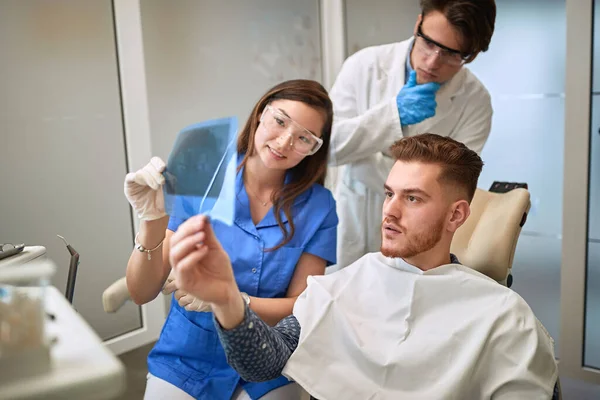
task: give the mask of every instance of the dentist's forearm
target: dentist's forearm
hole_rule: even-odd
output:
[[[148,254],[140,251],[134,248],[127,265],[126,276],[127,288],[132,299],[136,304],[141,305],[152,301],[160,292],[170,270],[168,263],[168,240],[166,240],[158,248],[150,253],[150,260],[148,260]],[[167,215],[166,217],[151,221],[141,221],[138,237],[138,242],[146,248],[152,249],[165,239],[169,218]]]

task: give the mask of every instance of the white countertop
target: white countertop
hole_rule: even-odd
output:
[[[47,327],[50,337],[57,337],[57,342],[51,346],[51,367],[50,372],[34,376],[19,379],[9,383],[0,385],[0,399],[9,399],[13,400],[22,399],[83,399],[87,400],[100,399],[110,399],[116,397],[124,391],[126,384],[124,367],[118,358],[105,346],[97,335],[79,314],[74,310],[60,291],[54,287],[48,287],[46,299],[46,308],[48,312],[55,315],[55,321],[48,321]]]

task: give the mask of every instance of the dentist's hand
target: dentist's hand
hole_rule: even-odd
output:
[[[206,303],[211,303],[211,306],[218,305],[224,305],[230,302],[232,298],[241,300],[241,295],[237,287],[229,257],[215,235],[208,217],[200,215],[190,218],[181,224],[170,240],[171,247],[169,257],[170,264],[175,273],[178,288]]]
[[[166,295],[170,294],[174,292],[174,296],[180,306],[184,308],[188,311],[205,312],[210,312],[211,310],[210,304],[206,303],[201,300],[182,290],[178,288],[177,284],[173,270],[172,269],[164,285],[163,286],[162,293]]]
[[[165,163],[158,157],[153,157],[148,164],[141,169],[135,172],[126,174],[124,185],[124,192],[127,199],[141,220],[154,220],[166,216],[162,188],[165,180],[162,174],[165,168]]]
[[[396,100],[400,117],[400,121],[403,126],[416,124],[421,122],[426,119],[434,116],[437,105],[435,98],[436,92],[440,88],[440,84],[435,82],[430,82],[423,84],[417,84],[416,72],[413,70],[410,74],[408,81],[398,94]]]

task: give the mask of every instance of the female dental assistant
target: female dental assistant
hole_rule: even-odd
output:
[[[237,283],[250,307],[268,323],[274,324],[291,313],[296,298],[306,287],[306,280],[309,275],[323,274],[326,266],[335,263],[336,232],[338,222],[333,195],[323,187],[333,114],[331,102],[325,89],[315,81],[295,80],[282,83],[269,90],[257,103],[238,139],[238,170],[235,189],[236,197],[234,223],[231,227],[213,220],[213,230],[230,258]],[[148,357],[149,376],[144,399],[264,399],[299,399],[300,388],[283,377],[260,383],[245,382],[228,364],[215,330],[211,312],[188,311],[173,300],[170,311],[158,341]],[[162,192],[164,162],[154,157],[143,169],[127,175],[125,182],[125,195],[142,220],[137,240],[139,248],[133,249],[127,268],[127,286],[133,300],[139,305],[156,298],[171,270],[168,260],[170,237],[184,220],[164,215]],[[200,304],[196,310],[207,309]]]

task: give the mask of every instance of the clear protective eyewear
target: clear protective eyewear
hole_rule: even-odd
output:
[[[423,34],[420,23],[417,30],[417,34],[415,40],[415,45],[419,51],[427,57],[429,57],[435,54],[439,55],[441,62],[451,66],[460,66],[464,64],[469,57],[458,50],[449,48],[435,41]]]
[[[303,127],[281,111],[268,105],[266,105],[261,116],[260,121],[268,132],[274,136],[279,137],[287,135],[290,139],[290,145],[294,151],[302,155],[312,155],[316,153],[322,145],[323,140],[315,135],[307,129]]]

